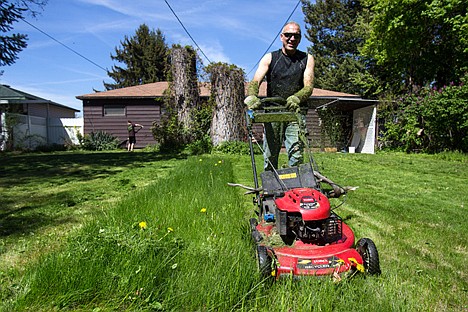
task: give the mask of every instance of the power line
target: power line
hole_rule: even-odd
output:
[[[255,69],[261,60],[263,56],[264,55],[266,54],[274,43],[277,37],[280,35],[285,24],[290,21],[291,16],[294,14],[297,8],[301,2],[301,0],[299,0],[291,13],[286,20],[286,22],[284,23],[279,31],[273,39],[269,46],[268,47],[257,62],[253,67],[248,73],[247,76]]]
[[[198,45],[194,39],[190,34],[184,25],[179,18],[170,5],[167,0],[165,0],[165,2],[182,27],[193,42],[195,45],[206,59],[207,59],[210,64],[211,62],[210,60],[203,51]]]
[[[106,69],[78,52],[61,42],[45,32],[34,25],[30,23],[23,18],[22,20],[27,24],[29,25],[40,32],[59,44],[87,61],[99,68],[107,72],[107,69]]]

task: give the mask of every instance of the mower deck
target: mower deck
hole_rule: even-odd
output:
[[[279,278],[284,275],[290,276],[309,275],[315,276],[341,274],[345,272],[358,270],[363,271],[363,262],[361,256],[356,249],[352,248],[354,244],[354,235],[351,229],[345,224],[342,225],[343,234],[341,240],[327,245],[319,245],[311,243],[306,243],[299,240],[295,241],[290,245],[282,244],[274,226],[265,222],[261,222],[256,228],[263,238],[259,245],[264,245],[272,258],[274,257],[276,262],[272,270],[271,274]]]

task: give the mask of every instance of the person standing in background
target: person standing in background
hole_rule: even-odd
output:
[[[143,126],[139,124],[135,123],[134,125],[129,119],[127,123],[128,137],[128,141],[127,148],[128,152],[132,152],[136,143],[136,134]]]

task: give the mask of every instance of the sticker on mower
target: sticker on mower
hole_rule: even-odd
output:
[[[292,173],[284,174],[280,174],[279,177],[281,180],[292,179],[297,178],[297,174],[294,172]]]
[[[340,264],[340,260],[338,257],[334,256],[329,258],[323,259],[298,259],[297,266],[298,269],[309,270],[314,270],[331,268],[335,267]]]

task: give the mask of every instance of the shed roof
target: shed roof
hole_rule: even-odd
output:
[[[80,110],[61,104],[39,97],[19,90],[12,88],[9,86],[0,84],[0,104],[25,104],[32,103],[43,104],[41,103],[53,105],[65,108],[72,110],[79,113]]]
[[[81,95],[75,98],[83,100],[88,99],[123,98],[151,98],[162,97],[164,92],[168,87],[168,82],[155,82],[141,85],[94,93]],[[356,95],[314,88],[312,97],[337,97],[360,98]],[[200,96],[205,97],[210,96],[210,88],[208,83],[200,83]],[[262,83],[260,87],[259,96],[266,96],[266,83]],[[246,83],[246,90],[248,86],[248,83]]]
[[[76,96],[77,99],[84,100],[115,99],[122,99],[155,98],[161,97],[164,95],[164,91],[168,88],[168,82],[157,82],[100,92],[98,92]],[[351,111],[355,109],[376,104],[378,101],[363,99],[357,95],[315,88],[314,89],[311,98],[312,101],[316,107],[335,107],[344,111]],[[205,97],[210,96],[210,83],[199,83],[200,89],[200,96]],[[266,83],[261,83],[259,91],[259,97],[266,97]],[[248,84],[246,81],[245,85],[245,89],[247,92]]]

